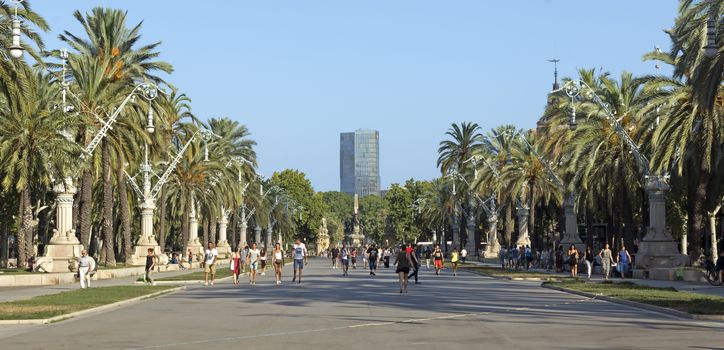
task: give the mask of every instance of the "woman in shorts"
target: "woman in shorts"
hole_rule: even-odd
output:
[[[261,251],[260,252],[260,264],[261,276],[265,276],[265,271],[267,259],[266,247],[262,247]]]
[[[274,250],[272,254],[272,263],[274,267],[275,271],[276,283],[277,285],[281,284],[282,273],[282,269],[284,265],[284,254],[281,248],[280,243],[275,243]]]
[[[410,254],[406,249],[406,247],[403,243],[396,257],[395,265],[397,266],[396,271],[398,275],[400,287],[400,293],[407,293],[408,278],[410,270],[410,268],[412,265]]]
[[[443,254],[439,246],[435,246],[435,249],[432,254],[434,259],[434,263],[436,274],[437,275],[439,275],[440,271],[443,267]]]

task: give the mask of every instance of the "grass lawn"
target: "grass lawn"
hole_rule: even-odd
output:
[[[35,274],[31,272],[29,272],[24,269],[6,268],[8,269],[0,269],[0,275],[13,274],[13,275],[24,274]],[[37,273],[39,272],[34,272]]]
[[[543,284],[547,285],[561,287],[584,292],[600,294],[605,296],[670,308],[692,314],[715,315],[719,315],[724,314],[724,298],[687,292],[679,292],[672,288],[660,288],[638,285],[630,282],[612,283],[614,282],[592,283],[587,283],[579,281],[567,281],[565,282],[547,282]]]
[[[177,286],[114,286],[110,287],[101,287],[75,290],[51,295],[39,296],[32,299],[0,303],[0,320],[31,319],[43,319],[92,308],[157,292],[170,289]]]
[[[204,280],[204,271],[199,271],[195,272],[169,277],[154,279],[157,281],[193,281],[197,280],[202,281]],[[232,276],[232,271],[228,268],[228,264],[217,267],[215,279],[218,279]],[[137,281],[143,281],[143,277],[139,277]]]
[[[461,269],[476,273],[493,277],[523,278],[536,278],[558,280],[569,277],[559,275],[533,271],[519,270],[510,270],[486,266],[464,265]]]

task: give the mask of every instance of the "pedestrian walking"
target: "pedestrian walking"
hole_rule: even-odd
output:
[[[80,283],[81,289],[90,288],[91,286],[91,273],[95,268],[95,260],[89,256],[87,250],[83,249],[81,253],[78,263],[78,275],[80,279]]]
[[[429,269],[430,267],[430,262],[432,255],[432,251],[429,246],[426,246],[425,249],[424,253],[426,264],[426,269]]]
[[[249,285],[255,285],[256,281],[257,273],[259,269],[260,251],[257,247],[256,243],[252,243],[251,247],[248,252],[247,260],[249,265]]]
[[[556,268],[556,272],[563,272],[564,265],[563,246],[559,245],[555,255],[556,260],[555,262]]]
[[[524,254],[525,266],[526,270],[530,270],[529,269],[533,260],[532,250],[531,250],[530,246],[526,245],[524,249]]]
[[[247,259],[249,250],[249,246],[245,244],[244,243],[244,247],[240,252],[240,263],[241,273],[245,273],[246,271]]]
[[[367,269],[368,263],[368,257],[367,252],[368,248],[366,245],[362,247],[363,266],[363,269]]]
[[[598,255],[601,259],[601,263],[605,280],[608,280],[610,275],[611,267],[614,263],[613,259],[612,252],[609,247],[609,243],[606,243],[604,249],[601,250]]]
[[[625,275],[628,271],[628,268],[631,261],[631,257],[623,244],[621,244],[621,248],[618,253],[617,269],[620,274],[621,279],[625,279]]]
[[[443,254],[439,246],[440,245],[436,245],[434,250],[432,254],[434,261],[434,266],[436,271],[436,275],[439,275],[441,270],[443,269]]]
[[[418,273],[420,268],[420,261],[415,251],[410,252],[408,248],[408,251],[410,255],[410,259],[412,271],[413,272],[408,275],[408,280],[414,276],[415,282],[415,284],[420,284],[418,277]]]
[[[238,246],[234,251],[231,256],[230,266],[230,270],[232,273],[234,284],[237,285],[239,284],[239,276],[241,272],[241,254],[240,249]]]
[[[151,275],[155,266],[156,262],[156,258],[154,255],[154,249],[152,248],[148,248],[147,250],[147,254],[145,267],[144,282],[150,283],[151,285],[155,286],[156,284]]]
[[[205,283],[204,284],[205,286],[209,285],[213,286],[216,272],[216,266],[215,264],[218,256],[218,252],[213,242],[209,242],[205,251],[204,268]],[[210,281],[208,280],[210,276]]]
[[[460,257],[463,264],[466,262],[467,254],[468,254],[467,250],[463,247],[460,252]]]
[[[189,250],[188,248],[187,257],[189,265],[188,267],[189,269],[193,267],[192,265],[193,261],[193,254],[190,248]]]
[[[339,268],[338,265],[339,249],[336,245],[331,251],[332,261],[332,269],[337,269]]]
[[[499,251],[498,255],[501,266],[501,269],[505,269],[506,267],[506,261],[507,249],[503,246],[502,246]]]
[[[297,239],[293,247],[294,262],[293,266],[294,274],[292,282],[295,282],[297,279],[298,274],[298,283],[302,283],[302,272],[307,259],[307,250],[305,244],[300,241],[302,240]]]
[[[344,243],[340,252],[340,259],[342,267],[343,272],[343,276],[347,276],[348,274],[350,255],[349,249],[347,247]]]
[[[357,249],[353,247],[350,254],[352,267],[354,269],[356,269],[357,253]]]
[[[379,255],[379,251],[375,243],[372,243],[366,252],[369,258],[369,263],[370,275],[372,276],[376,276],[377,263],[378,261]]]
[[[280,243],[275,243],[274,250],[272,254],[272,263],[275,270],[276,283],[277,285],[281,284],[282,275],[282,271],[284,264],[284,253],[281,249]],[[301,281],[301,275],[300,278]]]
[[[266,247],[262,247],[260,251],[260,264],[261,276],[265,276],[265,271],[267,259],[267,256]]]
[[[575,278],[577,277],[578,265],[579,253],[575,245],[571,245],[568,251],[569,263],[571,270],[571,277]]]
[[[592,253],[592,250],[590,246],[586,246],[586,249],[584,253],[584,259],[587,269],[587,275],[588,279],[591,279],[592,272],[594,264],[594,257]]]
[[[459,254],[457,248],[453,248],[453,250],[451,253],[451,261],[453,268],[453,276],[456,276],[457,268],[458,268]]]
[[[510,255],[509,260],[510,258],[511,269],[513,269],[517,270],[518,268],[519,255],[519,251],[517,247],[513,246],[511,246],[510,251]]]
[[[407,248],[403,245],[402,245],[397,255],[394,263],[397,267],[396,272],[398,275],[400,287],[400,293],[407,293],[408,277],[410,270],[410,266],[412,265],[410,255],[405,248]]]
[[[390,248],[388,247],[386,247],[383,251],[383,260],[385,268],[389,268],[390,266],[390,261],[392,253]]]

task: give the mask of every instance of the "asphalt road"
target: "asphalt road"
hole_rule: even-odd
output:
[[[454,278],[448,271],[437,277],[431,270],[421,270],[421,285],[411,285],[409,294],[399,294],[397,280],[392,270],[382,269],[376,278],[371,278],[365,270],[351,270],[350,277],[342,277],[340,270],[331,270],[328,260],[311,260],[302,284],[292,284],[290,267],[285,268],[284,285],[274,285],[273,273],[260,278],[257,284],[235,286],[227,281],[212,287],[195,286],[178,293],[132,305],[119,310],[101,313],[46,326],[0,327],[0,349],[256,349],[372,349],[376,348],[399,349],[424,348],[439,349],[627,349],[724,349],[724,323],[686,320],[657,313],[541,288],[534,282],[512,282],[463,273]]]

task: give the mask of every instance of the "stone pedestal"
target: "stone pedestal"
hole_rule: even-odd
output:
[[[565,231],[561,239],[560,244],[563,245],[566,250],[573,244],[580,252],[585,252],[585,245],[580,238],[578,232],[577,216],[575,210],[575,198],[573,194],[570,194],[565,200],[564,204],[565,222]]]
[[[689,262],[688,256],[680,253],[677,246],[677,243],[673,240],[670,229],[666,227],[665,207],[666,199],[666,195],[670,188],[664,177],[660,176],[651,176],[646,179],[646,190],[649,202],[649,226],[646,233],[639,246],[639,251],[636,257],[636,268],[650,270],[654,269],[673,268],[687,266]]]
[[[264,247],[265,246],[267,249],[268,252],[271,248],[273,244],[272,245],[273,237],[273,228],[271,224],[270,222],[270,224],[266,231]]]
[[[197,259],[196,261],[200,261],[200,259],[203,259],[204,251],[205,249],[201,243],[198,236],[198,221],[196,217],[195,210],[192,209],[192,212],[190,218],[189,233],[189,237],[188,248]],[[185,255],[189,255],[187,251]]]
[[[471,198],[468,205],[468,215],[466,229],[466,233],[467,235],[465,243],[465,248],[470,256],[476,255],[477,251],[477,245],[475,241],[475,236],[476,222],[474,205],[475,205],[474,199]]]
[[[219,254],[219,259],[224,259],[230,256],[231,252],[231,247],[227,240],[227,235],[228,217],[226,213],[222,213],[222,216],[219,221],[219,238],[217,246],[217,250]]]
[[[153,234],[153,215],[155,208],[155,200],[149,199],[142,203],[140,207],[141,211],[141,234],[134,248],[134,252],[132,256],[132,265],[145,265],[148,249],[153,249],[155,255],[159,255],[162,253],[158,244]]]
[[[355,224],[353,230],[352,234],[350,236],[350,245],[353,247],[360,247],[362,243],[364,240],[364,235],[361,234],[361,231],[359,225]]]
[[[258,225],[256,225],[254,231],[255,236],[253,243],[255,243],[258,245],[260,245],[261,239],[261,227]]]
[[[45,249],[44,255],[36,260],[36,267],[40,270],[48,272],[68,272],[77,270],[77,260],[81,255],[83,247],[75,235],[75,231],[72,227],[72,215],[73,197],[77,191],[70,178],[66,178],[64,181],[56,184],[53,189],[56,194],[56,229],[53,230],[53,235]]]
[[[528,229],[529,209],[526,205],[522,207],[518,208],[517,212],[518,224],[518,238],[515,244],[517,246],[531,246],[531,241],[529,235]]]
[[[323,217],[317,237],[316,242],[316,255],[319,256],[324,251],[329,248],[330,242],[330,238],[328,234],[328,230],[326,226],[326,219]]]
[[[242,249],[247,245],[248,245],[247,231],[248,227],[246,220],[242,217],[242,221],[240,227],[240,232],[239,245],[240,249]]]
[[[482,254],[484,258],[497,258],[501,247],[498,240],[497,235],[497,224],[498,220],[497,215],[493,215],[488,217],[487,224],[488,222],[487,243],[485,250]]]

